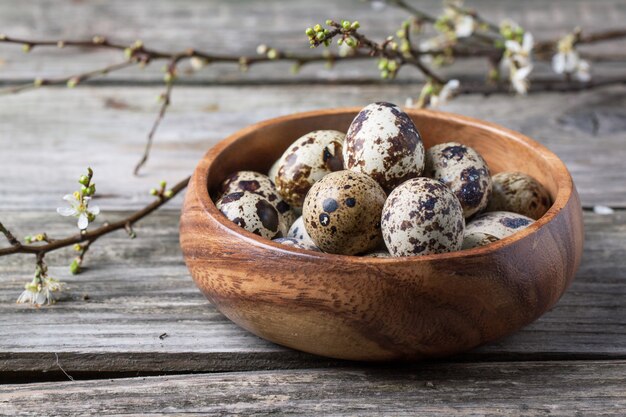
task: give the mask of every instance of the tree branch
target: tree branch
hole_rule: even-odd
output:
[[[5,248],[0,249],[0,257],[17,253],[35,254],[43,259],[43,255],[52,251],[84,242],[92,242],[104,235],[120,229],[125,229],[147,216],[165,204],[185,188],[188,184],[190,177],[188,177],[178,183],[170,190],[172,192],[167,197],[163,195],[159,195],[158,199],[123,219],[112,223],[105,224],[95,229],[81,233],[62,239],[57,239],[44,245],[26,245],[20,244]],[[7,237],[6,229],[3,225],[1,230]]]

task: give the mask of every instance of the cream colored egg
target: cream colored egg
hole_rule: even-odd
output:
[[[399,186],[391,192],[384,206],[382,214],[382,232],[386,246],[392,256],[406,256],[423,255],[455,251],[460,249],[463,241],[464,221],[461,205],[451,190],[438,181],[429,178],[422,177],[409,180]]]
[[[487,207],[486,211],[508,211],[521,214],[536,220],[540,218],[550,207],[551,203],[551,197],[547,190],[536,179],[529,175],[519,172],[502,172],[492,176],[493,189],[492,194]]]
[[[457,197],[463,207],[464,217],[468,218],[481,211],[487,206],[492,187],[491,178],[488,166],[480,154],[468,146],[455,142],[449,142],[436,145],[428,149],[426,153],[426,164],[425,175],[441,182],[448,186]]]
[[[275,183],[277,174],[280,167],[280,159],[279,157],[273,164],[268,172],[268,176],[273,183]]]
[[[345,170],[329,174],[313,185],[306,197],[303,209],[303,217],[306,230],[312,240],[322,251],[339,254],[353,255],[370,251],[380,247],[382,243],[382,237],[380,227],[380,218],[386,195],[384,191],[377,182],[365,174]]]
[[[280,224],[286,224],[288,229],[296,218],[296,215],[288,204],[282,198],[278,192],[274,184],[268,176],[254,171],[239,171],[232,174],[225,179],[221,186],[221,195],[229,194],[234,192],[245,191],[254,193],[266,198],[277,210],[282,219]]]
[[[404,181],[421,175],[424,167],[424,147],[419,133],[410,117],[397,106],[387,102],[381,102],[368,105],[360,111],[351,124],[346,136],[343,152],[346,169],[367,174],[379,183],[385,191],[389,192]]]
[[[228,219],[244,229],[263,237],[270,239],[286,236],[290,226],[284,222],[283,218],[273,204],[272,204],[264,197],[256,193],[245,191],[239,191],[224,195],[216,202],[216,206]]]
[[[534,222],[531,218],[517,213],[502,211],[484,213],[478,216],[466,225],[463,248],[466,249],[479,246],[483,246],[494,241],[502,239],[524,229]]]
[[[302,216],[299,216],[293,223],[290,228],[287,236],[293,238],[297,239],[306,243],[313,245],[315,244],[308,234],[304,225],[304,220]]]
[[[309,250],[320,252],[320,249],[311,242],[306,242],[302,240],[291,237],[287,237],[285,238],[279,238],[272,240],[275,242],[280,243],[287,246],[295,247],[300,249]]]
[[[329,173],[343,169],[342,149],[345,133],[333,130],[319,130],[308,133],[296,140],[284,153],[280,159],[278,170],[275,176],[277,189],[285,201],[295,208],[301,207],[307,193],[313,184]]]

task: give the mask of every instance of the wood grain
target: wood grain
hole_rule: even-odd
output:
[[[396,31],[407,15],[390,7],[381,12],[373,12],[367,4],[358,0],[335,1],[327,0],[305,3],[275,0],[259,2],[249,1],[217,1],[187,0],[172,2],[141,0],[130,3],[123,0],[78,2],[71,0],[21,0],[19,8],[8,2],[0,2],[0,26],[7,35],[40,38],[90,38],[96,34],[108,36],[117,41],[130,43],[139,38],[154,48],[180,50],[192,47],[211,51],[254,54],[257,45],[262,42],[280,48],[309,53],[304,28],[331,18],[359,20],[365,32],[380,40]],[[492,0],[474,0],[466,2],[496,23],[508,16],[531,30],[537,39],[547,39],[562,36],[578,25],[584,29],[597,30],[623,26],[624,11],[620,0],[598,0],[591,3],[587,0],[555,0],[547,5],[537,0],[521,3]],[[118,52],[76,53],[72,50],[36,49],[26,58],[18,46],[0,47],[0,80],[27,80],[42,76],[51,77],[70,75],[117,62],[125,58]],[[329,70],[319,63],[306,68],[296,77],[290,76],[290,64],[267,65],[254,68],[247,74],[242,74],[232,66],[216,65],[195,75],[192,79],[196,82],[228,82],[246,80],[280,81],[289,78],[300,80],[322,79],[329,80],[376,80],[380,78],[374,61],[340,66],[340,71]],[[161,65],[157,63],[143,70],[134,69],[111,75],[109,79],[123,83],[129,80],[162,83]],[[453,76],[467,75],[481,81],[487,69],[484,61],[470,61],[448,73]],[[440,0],[420,0],[418,6],[433,15],[441,12]],[[594,68],[594,75],[621,75],[619,63]],[[400,79],[421,79],[414,69],[400,72]],[[534,73],[551,74],[549,66],[541,63],[535,67]],[[599,50],[621,51],[624,44],[617,42]]]
[[[374,367],[175,376],[0,386],[0,413],[6,415],[61,415],[66,416],[83,415],[87,409],[91,415],[235,415],[239,416],[294,415],[373,416],[384,415],[407,416],[534,416],[546,414],[552,416],[593,415],[620,416],[626,407],[626,361],[602,362],[544,362],[468,364],[438,364],[407,368],[403,367],[384,369]]]
[[[173,104],[157,134],[151,159],[140,177],[133,177],[131,173],[143,150],[146,134],[159,108],[155,99],[161,88],[133,87],[91,88],[42,90],[17,96],[3,97],[0,101],[0,163],[4,170],[0,182],[0,209],[38,209],[54,210],[62,202],[61,197],[75,187],[77,178],[89,164],[95,169],[95,181],[98,187],[98,205],[103,209],[138,209],[151,200],[148,190],[164,179],[171,183],[190,174],[206,150],[228,135],[252,123],[293,112],[340,106],[364,105],[380,100],[402,103],[417,91],[401,86],[304,86],[260,87],[176,87],[173,96]],[[623,173],[626,150],[623,132],[626,127],[626,88],[611,88],[599,91],[576,94],[542,94],[526,98],[464,96],[452,101],[444,110],[479,118],[519,131],[547,146],[565,162],[573,176],[584,206],[589,207],[598,204],[626,208],[626,184]],[[181,198],[177,200],[174,205],[180,207]]]
[[[69,372],[182,372],[273,369],[284,367],[312,367],[320,361],[310,355],[300,355],[262,340],[241,329],[220,314],[204,298],[194,285],[183,263],[178,243],[178,212],[157,212],[137,226],[138,239],[131,241],[121,232],[102,239],[89,253],[84,274],[71,276],[67,267],[72,254],[70,250],[50,255],[49,262],[52,275],[69,284],[60,303],[40,310],[14,304],[22,286],[29,278],[33,260],[25,256],[4,258],[0,264],[0,336],[0,375],[13,378],[20,372],[46,372],[50,376],[62,377],[52,352],[57,352],[63,367]],[[626,270],[622,267],[625,254],[626,214],[622,211],[605,217],[588,212],[585,216],[586,242],[582,263],[574,282],[555,308],[534,323],[508,338],[480,348],[458,359],[469,360],[518,360],[560,358],[626,358]],[[2,217],[16,225],[16,232],[21,235],[46,227],[54,237],[73,225],[54,213],[35,212],[5,212]]]
[[[398,258],[369,258],[334,255],[302,250],[285,250],[284,246],[248,232],[226,219],[210,199],[227,175],[240,170],[266,171],[295,138],[316,129],[344,130],[361,108],[351,107],[294,114],[256,124],[232,135],[207,152],[194,171],[181,214],[180,239],[185,261],[195,282],[207,298],[225,315],[242,327],[270,341],[300,350],[333,358],[370,361],[440,357],[453,355],[505,336],[535,320],[556,303],[571,281],[580,262],[583,240],[582,214],[578,195],[565,165],[550,151],[523,135],[486,122],[442,112],[412,110],[407,112],[421,130],[425,148],[445,142],[450,135],[459,136],[458,141],[477,150],[487,162],[492,172],[519,171],[532,175],[550,192],[554,204],[543,217],[513,236],[480,248],[443,254]]]

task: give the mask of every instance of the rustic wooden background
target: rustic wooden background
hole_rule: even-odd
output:
[[[285,349],[248,334],[220,315],[195,288],[179,254],[177,229],[180,198],[137,226],[138,239],[131,241],[122,232],[101,239],[88,254],[83,275],[69,275],[70,249],[49,256],[50,273],[69,284],[58,305],[40,309],[13,303],[32,272],[33,260],[25,255],[0,259],[0,382],[0,415],[141,414],[343,414],[508,415],[624,414],[626,406],[626,86],[614,86],[580,93],[534,94],[526,98],[463,96],[446,106],[445,110],[482,118],[518,130],[548,146],[564,160],[574,176],[585,210],[586,241],[583,262],[573,284],[554,310],[512,337],[448,360],[424,364],[367,365],[334,361]],[[160,66],[129,70],[77,89],[53,88],[0,98],[0,218],[20,236],[46,230],[53,237],[73,232],[74,224],[54,212],[87,165],[94,167],[102,219],[116,219],[152,200],[147,191],[164,178],[172,183],[190,173],[201,155],[217,141],[252,122],[297,111],[389,100],[400,104],[419,93],[419,76],[408,71],[395,83],[379,83],[373,62],[327,68],[314,64],[293,77],[287,64],[253,67],[247,75],[223,64],[186,78],[174,91],[172,106],[157,135],[152,158],[140,178],[131,175],[158,106],[155,99],[162,89]],[[394,31],[405,15],[391,8],[375,14],[361,1],[285,2],[281,1],[23,0],[0,2],[0,33],[31,38],[86,38],[99,33],[127,43],[140,38],[149,46],[176,50],[192,46],[202,50],[253,52],[259,42],[286,48],[307,50],[302,28],[329,18],[358,18],[366,31],[378,37]],[[624,28],[626,4],[618,0],[497,1],[467,1],[493,20],[512,17],[542,39],[560,36],[578,24],[587,29]],[[119,53],[42,49],[25,56],[18,46],[0,46],[0,84],[9,85],[36,77],[72,74],[121,60]],[[477,60],[449,72],[479,79],[486,66]],[[610,63],[595,71],[597,77],[624,74],[624,63]],[[593,212],[594,205],[611,206],[615,213],[604,216]],[[602,51],[623,51],[624,41],[603,45]],[[419,1],[427,11],[437,12],[438,0]],[[549,68],[539,64],[537,74],[548,74]]]

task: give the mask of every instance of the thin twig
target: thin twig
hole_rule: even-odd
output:
[[[0,232],[2,232],[3,233],[10,244],[10,245],[14,247],[18,247],[22,245],[17,238],[13,235],[11,231],[9,230],[0,222]]]
[[[84,242],[92,242],[104,235],[120,229],[125,229],[127,225],[131,225],[142,219],[165,204],[181,191],[186,188],[190,178],[188,177],[178,183],[171,189],[171,193],[169,197],[159,196],[159,198],[142,209],[135,212],[123,219],[112,223],[106,224],[98,228],[61,239],[57,239],[50,243],[43,245],[16,245],[0,249],[0,256],[4,256],[17,253],[26,253],[35,254],[39,256],[58,249]]]
[[[172,91],[174,83],[174,80],[167,83],[165,92],[161,94],[160,98],[162,102],[159,111],[147,136],[147,140],[145,145],[144,152],[140,160],[134,168],[134,175],[138,175],[140,170],[147,161],[149,157],[153,141],[154,136],[159,126],[165,115],[166,111],[170,104]]]

